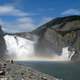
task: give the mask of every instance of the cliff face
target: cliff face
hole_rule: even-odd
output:
[[[0,25],[0,58],[3,57],[6,52],[6,46],[4,38],[3,38],[5,34],[2,29]]]
[[[75,49],[75,53],[72,57],[72,60],[80,60],[80,16],[69,16],[65,17],[57,18],[41,26],[32,32],[33,33],[39,36],[39,42],[36,46],[36,50],[43,54],[43,53],[52,54],[53,52],[59,54],[57,55],[61,55],[62,48],[65,47],[69,47],[70,50]]]

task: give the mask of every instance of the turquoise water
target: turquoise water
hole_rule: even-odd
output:
[[[31,61],[27,62],[28,61],[24,62],[16,62],[23,65],[33,67],[31,68],[37,69],[37,70],[48,74],[56,77],[61,78],[64,80],[80,80],[80,63],[75,63],[61,62],[46,62],[34,61],[36,62]]]

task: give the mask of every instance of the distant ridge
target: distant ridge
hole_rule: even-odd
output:
[[[55,18],[44,24],[40,26],[36,29],[31,32],[33,33],[37,33],[35,34],[39,33],[39,31],[46,28],[50,28],[52,26],[58,24],[62,24],[57,28],[61,28],[60,27],[65,25],[65,23],[77,20],[80,20],[80,15],[71,15],[73,16],[60,17]],[[55,30],[55,27],[54,28]]]

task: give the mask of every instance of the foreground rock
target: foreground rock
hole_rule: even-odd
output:
[[[1,60],[0,63],[0,80],[60,80],[62,79],[58,79],[54,77],[47,74],[42,73],[36,70],[29,68],[31,67],[26,67],[15,63],[12,61],[8,61],[6,62]]]

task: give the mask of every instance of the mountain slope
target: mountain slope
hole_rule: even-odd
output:
[[[47,53],[48,55],[54,53],[52,52],[57,53],[60,55],[61,55],[61,54],[63,46],[64,47],[69,47],[70,50],[75,49],[75,54],[76,55],[72,56],[72,60],[80,60],[79,57],[80,59],[80,54],[79,56],[80,52],[80,16],[77,16],[76,15],[72,16],[62,17],[54,19],[47,23],[41,26],[32,32],[33,33],[39,36],[39,43],[36,45],[37,51],[40,51],[40,53]]]

